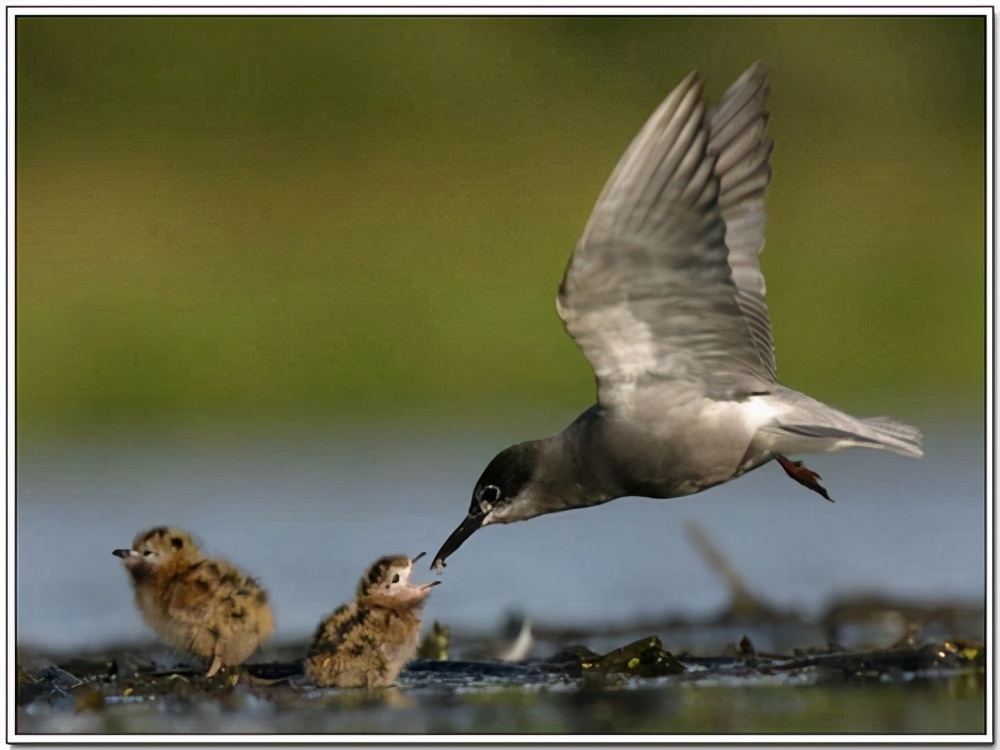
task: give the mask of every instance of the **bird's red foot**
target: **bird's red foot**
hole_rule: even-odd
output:
[[[797,482],[811,490],[815,491],[829,501],[833,502],[826,489],[819,484],[816,480],[821,479],[820,475],[804,466],[802,461],[792,461],[780,454],[774,454],[776,459],[788,475]]]

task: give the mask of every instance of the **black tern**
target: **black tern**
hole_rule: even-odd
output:
[[[629,146],[604,187],[568,265],[556,301],[558,315],[595,370],[598,401],[557,435],[508,447],[491,461],[477,482],[467,516],[441,547],[431,566],[438,571],[467,538],[482,526],[518,521],[553,512],[598,505],[620,497],[676,498],[697,493],[738,477],[774,459],[794,480],[830,500],[817,475],[785,454],[827,452],[852,447],[884,449],[907,456],[921,457],[919,430],[886,417],[858,419],[777,383],[774,349],[759,256],[764,244],[764,192],[770,181],[772,140],[767,134],[768,71],[756,61],[731,85],[714,111],[709,111],[698,72],[690,73],[659,106]]]

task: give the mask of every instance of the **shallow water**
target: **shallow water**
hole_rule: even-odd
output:
[[[901,673],[885,679],[847,679],[827,671],[810,669],[753,676],[701,670],[675,676],[626,680],[609,688],[524,666],[417,662],[402,674],[398,688],[369,694],[359,691],[284,686],[265,688],[241,683],[235,689],[207,694],[187,692],[152,697],[116,696],[110,685],[102,706],[81,710],[80,695],[36,701],[17,709],[17,729],[21,734],[97,733],[362,734],[678,734],[982,734],[985,730],[985,692],[981,672]]]
[[[112,549],[128,545],[136,532],[152,525],[171,524],[193,529],[210,552],[230,558],[261,579],[270,591],[277,622],[276,642],[308,638],[320,617],[351,596],[356,580],[373,558],[393,552],[433,554],[466,512],[470,490],[487,460],[505,444],[527,436],[448,435],[353,431],[292,437],[277,435],[217,443],[195,435],[131,435],[85,442],[19,445],[17,460],[17,642],[62,651],[148,639],[148,632],[133,607],[129,584]],[[775,606],[814,615],[836,595],[866,592],[922,601],[982,601],[984,586],[984,442],[969,426],[924,423],[926,458],[916,461],[881,452],[859,450],[808,458],[807,465],[821,474],[836,503],[828,503],[789,480],[774,463],[698,496],[675,501],[623,499],[595,508],[552,515],[478,532],[452,556],[425,614],[461,630],[493,630],[508,610],[520,610],[540,623],[598,625],[666,615],[708,616],[727,605],[729,592],[684,534],[684,521],[696,521],[755,592]]]
[[[919,462],[865,450],[808,458],[838,502],[830,504],[790,481],[773,464],[701,495],[673,502],[632,499],[478,532],[451,559],[424,615],[452,626],[458,653],[476,632],[496,634],[506,612],[527,613],[541,635],[547,627],[596,628],[583,642],[601,653],[628,641],[623,632],[636,625],[634,636],[660,634],[668,650],[717,653],[746,632],[761,651],[825,645],[829,633],[814,624],[793,621],[710,627],[697,623],[727,608],[730,592],[684,532],[685,521],[695,521],[759,598],[776,608],[815,617],[837,597],[867,592],[890,599],[981,604],[985,582],[983,438],[966,427],[925,424],[927,457]],[[374,557],[392,552],[433,554],[466,512],[469,491],[486,461],[502,446],[525,436],[352,433],[258,437],[221,442],[193,436],[135,435],[84,442],[17,446],[17,643],[43,656],[92,652],[106,645],[150,644],[150,635],[133,607],[130,586],[111,550],[128,544],[138,530],[163,523],[194,529],[210,552],[232,558],[269,587],[278,625],[276,636],[252,661],[296,658],[320,617],[351,596],[356,580]],[[895,675],[887,682],[824,678],[824,672],[750,676],[715,674],[633,680],[603,690],[513,666],[492,668],[490,674],[407,670],[398,689],[376,699],[341,691],[263,693],[241,684],[228,695],[135,700],[110,693],[103,710],[77,713],[74,692],[17,708],[17,731],[32,733],[666,733],[982,733],[985,719],[983,679],[977,674]],[[646,631],[641,623],[670,616],[686,617],[685,625]],[[536,637],[533,656],[550,657],[559,641]],[[973,638],[980,630],[980,615],[971,617]]]

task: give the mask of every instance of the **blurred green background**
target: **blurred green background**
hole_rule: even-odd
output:
[[[17,424],[19,438],[128,426],[197,425],[222,432],[270,424],[402,422],[436,416],[438,423],[489,423],[530,413],[572,413],[593,401],[593,374],[554,314],[554,297],[565,264],[603,182],[646,117],[690,68],[702,70],[713,101],[754,58],[763,58],[772,70],[771,131],[775,141],[765,270],[782,382],[863,414],[893,410],[901,419],[934,407],[983,413],[985,317],[985,21],[981,18],[199,18],[23,17],[16,20]]]

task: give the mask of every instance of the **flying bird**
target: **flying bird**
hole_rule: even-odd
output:
[[[462,543],[483,526],[523,520],[549,513],[598,505],[623,496],[676,498],[707,490],[774,460],[796,481],[830,500],[818,474],[786,456],[861,447],[887,450],[906,456],[921,457],[919,430],[887,417],[856,418],[779,384],[759,256],[764,246],[765,190],[770,181],[772,141],[767,132],[768,72],[756,61],[729,88],[714,111],[707,106],[699,73],[693,71],[671,92],[632,141],[604,187],[568,265],[556,299],[558,315],[595,370],[598,401],[556,436],[516,444],[500,452],[487,466],[475,486],[467,515],[436,555],[431,567],[439,571]]]

